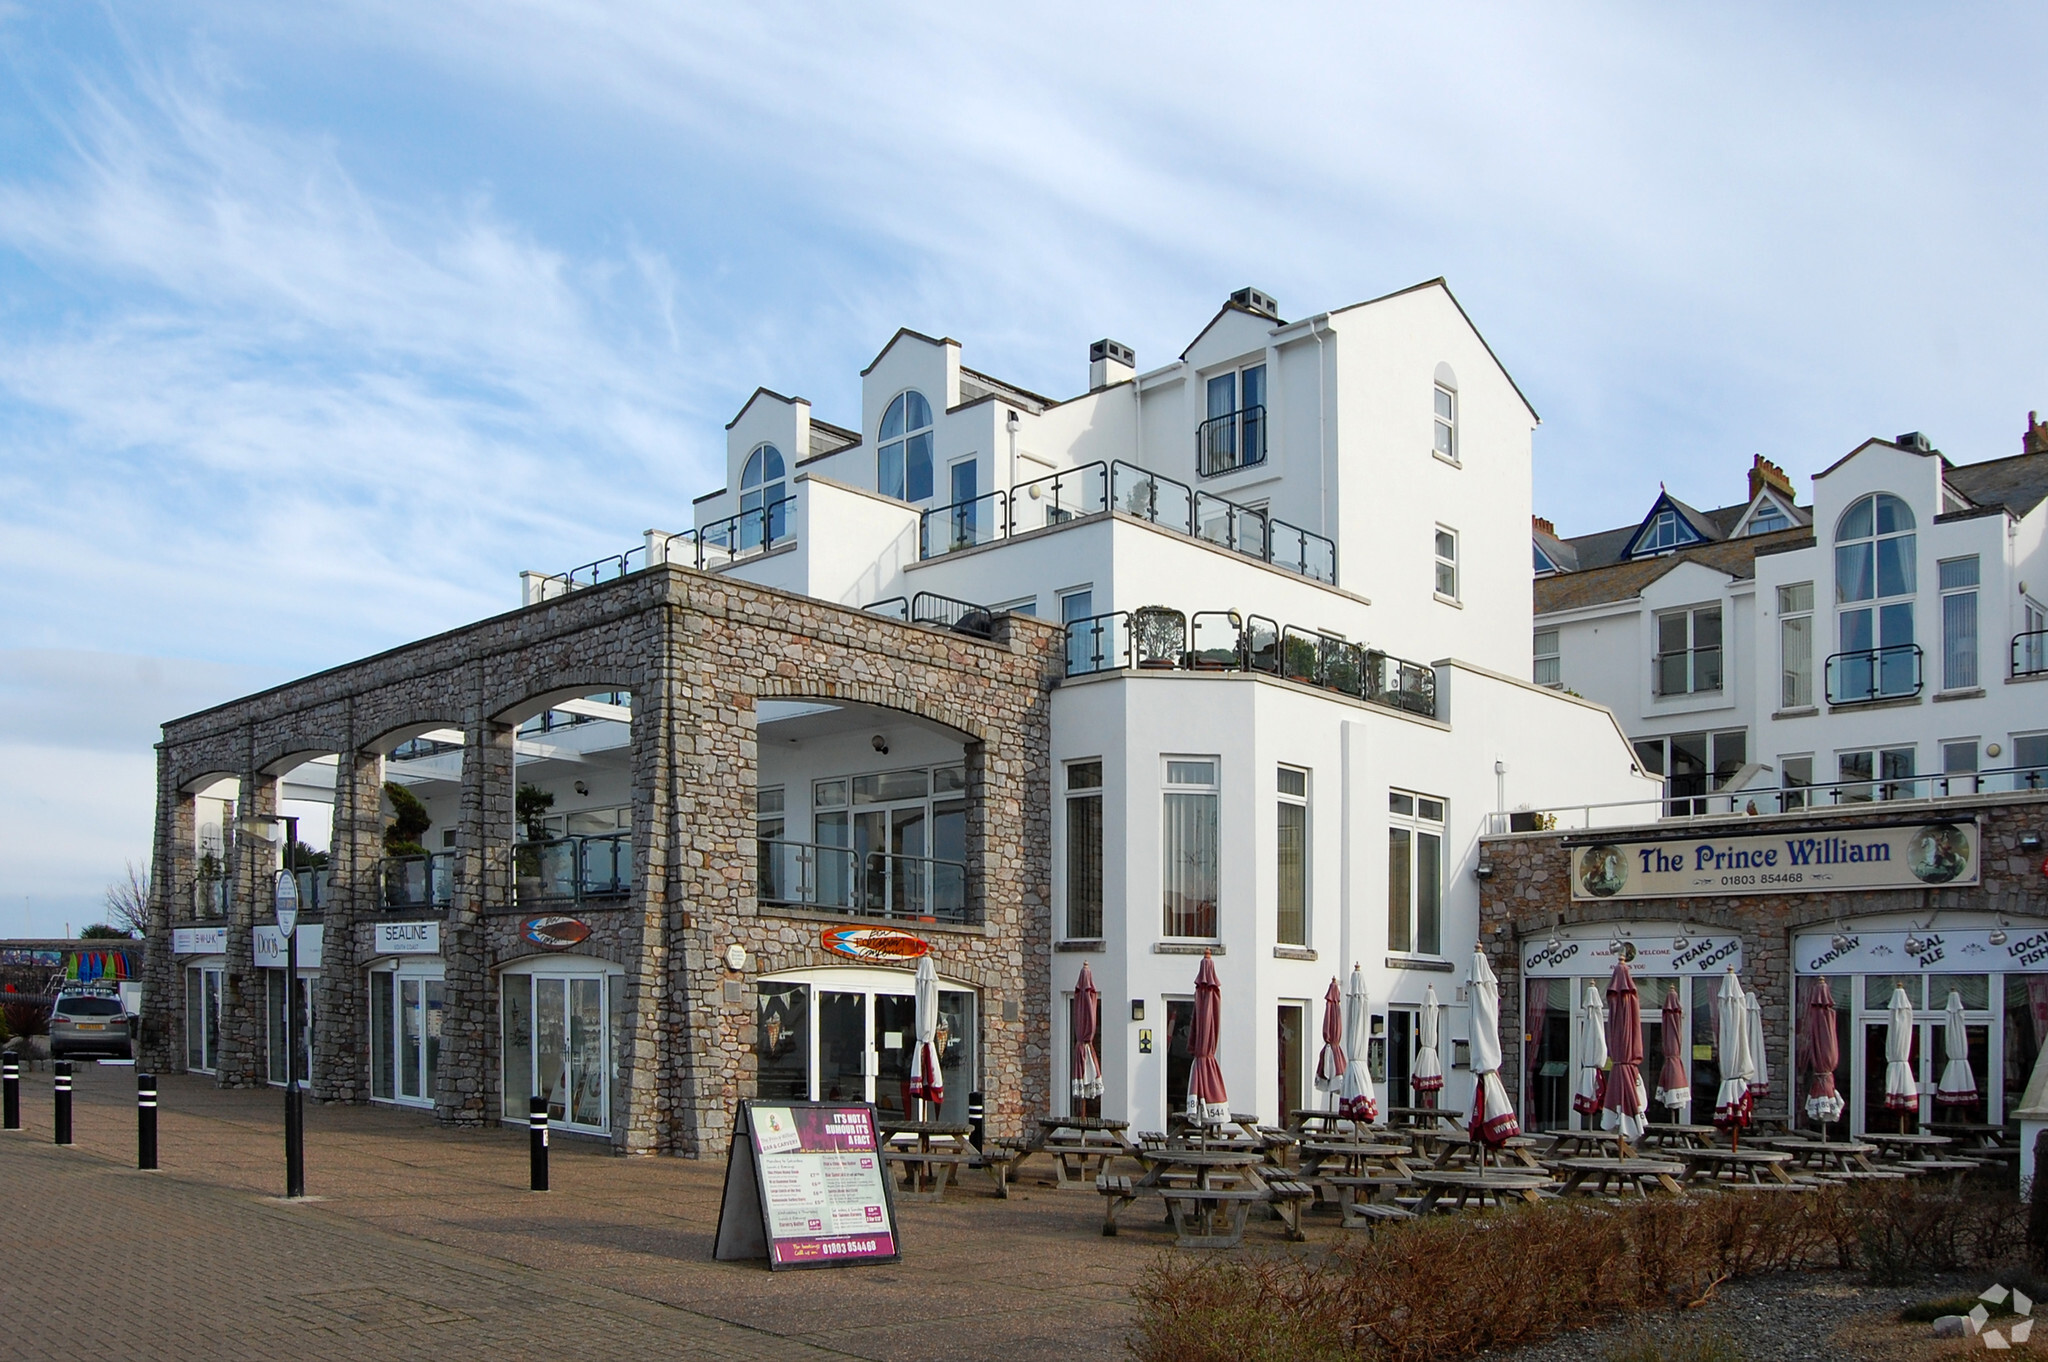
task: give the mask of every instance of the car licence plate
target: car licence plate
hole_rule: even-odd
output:
[[[77,1028],[81,1030],[103,1031],[107,1027],[102,1023],[76,1023]]]

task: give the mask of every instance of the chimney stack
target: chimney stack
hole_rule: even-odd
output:
[[[2028,454],[2048,452],[2048,427],[2038,423],[2036,412],[2029,411],[2027,428],[2023,441],[2022,454]]]
[[[1114,340],[1104,338],[1090,345],[1089,391],[1093,392],[1135,377],[1135,353],[1130,347]]]
[[[1232,292],[1229,297],[1230,302],[1255,313],[1269,317],[1276,321],[1280,320],[1277,301],[1270,296],[1255,288],[1247,287]]]
[[[1753,455],[1753,463],[1748,475],[1748,499],[1753,502],[1762,488],[1768,487],[1777,492],[1790,502],[1797,499],[1792,484],[1782,468],[1764,459],[1761,454]]]
[[[1553,522],[1549,519],[1532,515],[1532,529],[1538,531],[1555,538],[1556,532]]]

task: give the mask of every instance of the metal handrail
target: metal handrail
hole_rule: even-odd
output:
[[[1826,698],[1831,705],[1858,704],[1917,696],[1924,687],[1924,652],[1918,644],[1898,644],[1881,648],[1850,650],[1830,655],[1825,661],[1824,676]],[[1895,663],[1907,658],[1911,658],[1912,682],[1910,689],[1893,686],[1888,682]],[[1837,663],[1844,664],[1843,670],[1851,672],[1844,685],[1838,687]],[[1854,668],[1863,668],[1861,684],[1856,683]]]
[[[792,517],[787,510],[797,499],[791,495],[703,526],[696,531],[696,566],[700,569],[719,567],[764,553],[794,537],[794,531],[788,527]]]
[[[646,548],[644,544],[615,555],[607,556],[568,570],[558,578],[571,588],[582,588],[597,585],[604,581],[615,580],[645,567]],[[639,567],[632,566],[635,557],[641,560]]]
[[[632,845],[630,832],[589,835],[573,834],[558,838],[516,842],[513,848],[518,903],[579,902],[595,898],[616,898],[629,894],[632,884]]]
[[[1268,547],[1267,561],[1273,565],[1330,585],[1336,584],[1336,555],[1334,541],[1281,520],[1274,518],[1269,520],[1267,529]],[[1282,555],[1282,545],[1292,543],[1292,558]]]
[[[1192,488],[1164,475],[1118,460],[1110,463],[1110,505],[1112,510],[1155,524],[1161,524],[1192,536],[1194,532],[1194,492]]]
[[[1067,625],[1066,674],[1071,677],[1127,668],[1259,672],[1427,717],[1438,716],[1437,676],[1433,667],[1316,630],[1281,625],[1267,617],[1226,610],[1199,611],[1190,617],[1162,606],[1083,617]],[[1156,611],[1166,618],[1157,638],[1149,638],[1142,618]],[[1228,629],[1224,643],[1217,640],[1218,626]]]
[[[1270,559],[1270,519],[1265,512],[1246,507],[1199,490],[1196,494],[1195,537],[1262,561]]]
[[[921,512],[919,527],[919,557],[921,561],[1007,537],[1010,532],[1009,497],[999,490],[970,499]],[[984,518],[979,509],[986,502],[996,514]],[[935,539],[932,532],[935,522],[940,528],[941,534]]]
[[[1084,515],[1099,513],[1109,505],[1109,468],[1104,461],[1095,461],[1013,485],[1009,491],[1008,523],[1012,534],[1063,523]],[[1039,525],[1026,525],[1027,510],[1019,500],[1042,503],[1043,519]],[[1100,479],[1091,497],[1089,483],[1091,476]],[[1070,486],[1079,483],[1077,495],[1069,497]]]
[[[1697,648],[1661,651],[1654,654],[1653,694],[1661,695],[1680,695],[1717,692],[1723,689],[1725,674],[1719,668],[1719,661],[1724,648],[1720,645],[1711,645]],[[1716,665],[1715,682],[1710,686],[1695,684],[1684,690],[1668,690],[1663,687],[1664,666],[1667,659],[1676,658],[1692,659],[1712,654]],[[1698,674],[1697,663],[1689,660],[1687,666],[1687,678],[1692,681]]]
[[[868,917],[968,924],[980,920],[967,895],[967,864],[951,860],[764,838],[758,840],[757,902]]]
[[[1266,407],[1262,404],[1254,405],[1206,419],[1197,428],[1197,471],[1200,476],[1213,476],[1264,463],[1266,459],[1265,419]]]
[[[419,909],[444,908],[452,903],[456,853],[451,850],[417,855],[383,858],[379,863],[380,904],[387,909]]]
[[[879,600],[862,607],[865,612],[886,614],[893,618],[907,621],[909,617],[910,603],[907,597],[900,595]]]
[[[984,639],[992,637],[996,617],[1000,613],[980,604],[956,599],[931,592],[917,592],[911,601],[908,620],[912,623],[936,625],[960,633]]]
[[[2028,677],[2048,673],[2048,629],[2019,633],[2012,638],[2010,649],[2011,665],[2009,675],[2015,678]],[[2022,663],[2022,643],[2027,659]]]
[[[1488,814],[1488,836],[1519,831],[1575,831],[1661,821],[1726,821],[1768,815],[1873,803],[1934,802],[1982,795],[2048,790],[2048,766],[2029,766],[1930,776],[1906,776],[1799,786],[1713,791],[1700,794],[1664,795],[1636,800],[1554,806]],[[1649,810],[1646,817],[1600,817],[1629,810]]]

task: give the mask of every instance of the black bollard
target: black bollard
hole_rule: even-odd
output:
[[[72,1145],[72,1067],[69,1061],[53,1061],[55,1143],[62,1146]]]
[[[530,1158],[530,1186],[533,1191],[549,1191],[549,1131],[547,1099],[543,1097],[531,1097],[529,1103]]]
[[[138,1123],[138,1170],[156,1170],[158,1166],[157,1143],[157,1081],[153,1074],[137,1072]]]
[[[984,1148],[985,1129],[985,1104],[984,1093],[979,1090],[971,1090],[968,1095],[967,1113],[971,1129],[970,1138],[977,1152]]]
[[[4,1112],[0,1112],[0,1128],[7,1130],[18,1130],[22,1129],[20,1107],[20,1065],[18,1056],[12,1051],[0,1058],[0,1087],[4,1087],[4,1096],[0,1096],[0,1106],[4,1106]]]

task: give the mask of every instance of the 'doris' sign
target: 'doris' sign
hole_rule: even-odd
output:
[[[1571,888],[1574,900],[1773,894],[1789,892],[1972,885],[1979,882],[1979,835],[1974,819],[1945,822],[1785,831],[1768,834],[1610,842],[1572,847]]]

